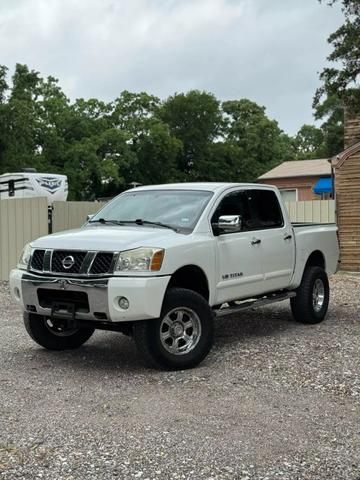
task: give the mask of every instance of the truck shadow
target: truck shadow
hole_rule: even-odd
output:
[[[287,304],[280,305],[274,308],[275,306],[250,309],[243,312],[226,317],[216,319],[216,340],[222,343],[245,341],[253,337],[264,337],[280,335],[284,332],[301,327],[298,323],[293,320],[290,309]]]
[[[58,368],[66,370],[68,368],[84,371],[88,371],[92,370],[95,373],[100,371],[105,374],[107,372],[124,370],[132,372],[143,370],[144,368],[137,354],[135,345],[131,338],[116,332],[96,331],[92,338],[88,342],[78,349],[57,352],[45,350],[40,347],[33,354],[41,363],[42,361],[52,367]]]
[[[130,373],[142,372],[146,369],[138,357],[135,345],[131,338],[115,332],[97,331],[87,344],[76,350],[59,352],[47,351],[41,348],[31,349],[32,368],[56,368],[65,371],[69,368],[73,369],[99,371],[104,372],[126,371]],[[287,334],[292,330],[303,327],[293,321],[289,308],[281,307],[277,309],[265,307],[246,311],[239,314],[215,319],[215,339],[214,352],[225,350],[231,345],[233,349],[238,345],[240,350],[250,341],[255,341],[261,343],[261,339]]]

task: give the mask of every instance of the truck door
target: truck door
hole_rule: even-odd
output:
[[[211,219],[212,224],[216,225],[220,216],[227,215],[237,215],[241,216],[242,222],[242,228],[240,232],[224,233],[218,232],[216,239],[217,244],[216,248],[217,254],[217,299],[216,303],[222,303],[229,301],[244,298],[248,298],[260,294],[264,289],[260,250],[260,245],[252,243],[252,233],[248,231],[252,223],[247,197],[245,191],[237,190],[226,195],[221,201],[217,207]],[[213,227],[215,234],[216,232],[215,227]]]
[[[252,217],[255,221],[253,234],[254,240],[259,242],[264,280],[264,292],[278,290],[289,286],[293,272],[295,260],[295,241],[291,225],[287,224],[282,212],[279,201],[275,192],[269,189],[247,190],[248,200]]]

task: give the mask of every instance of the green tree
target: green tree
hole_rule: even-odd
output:
[[[176,161],[178,156],[182,151],[182,142],[170,134],[168,126],[160,121],[151,125],[147,135],[144,135],[137,149],[137,156],[138,160],[136,177],[141,184],[159,184],[177,181],[179,178]]]
[[[341,0],[345,21],[336,31],[329,36],[328,41],[332,46],[333,50],[327,58],[334,66],[324,68],[320,75],[320,79],[323,83],[316,91],[314,99],[314,107],[318,106],[324,97],[338,97],[347,108],[355,113],[360,111],[360,90],[359,86],[360,70],[360,4],[359,0]],[[328,0],[328,4],[332,5],[340,0]]]
[[[35,103],[39,93],[40,78],[38,72],[30,71],[26,65],[17,64],[15,70],[12,80],[13,85],[7,102],[3,106],[3,115],[4,129],[2,133],[3,141],[3,148],[2,169],[16,171],[24,167],[36,167],[40,166],[39,152],[37,148],[36,136],[37,128],[37,119],[35,107]]]
[[[158,119],[157,115],[160,105],[160,99],[152,95],[147,94],[146,92],[134,93],[127,91],[123,91],[115,100],[112,105],[113,109],[111,115],[111,119],[113,126],[127,132],[131,137],[131,142],[136,142],[139,137],[146,133],[148,129],[155,119]]]
[[[242,164],[240,169],[242,181],[250,181],[255,180],[261,174],[284,161],[292,158],[293,154],[293,150],[291,140],[279,127],[276,121],[268,118],[265,112],[265,108],[247,99],[223,102],[223,110],[226,116],[226,120],[225,137],[227,141],[236,145],[241,151]]]
[[[158,98],[145,92],[135,93],[124,91],[112,102],[107,103],[96,99],[78,99],[71,103],[54,77],[43,78],[25,65],[16,65],[12,86],[8,87],[6,80],[7,68],[0,66],[0,172],[20,169],[25,166],[35,167],[42,171],[67,174],[69,181],[69,199],[82,200],[114,195],[128,187],[134,181],[144,184],[202,180],[215,181],[251,181],[266,170],[294,156],[290,138],[281,131],[276,122],[266,117],[265,108],[245,99],[220,103],[212,94],[195,90],[187,93],[175,94],[163,102]],[[301,148],[306,151],[303,141]]]
[[[303,125],[299,130],[294,139],[295,154],[295,158],[299,160],[305,159],[309,159],[322,158],[326,155],[326,150],[324,133],[322,129],[318,128],[313,125]]]
[[[248,175],[248,171],[249,171],[246,159],[244,159],[242,149],[234,143],[222,140],[213,143],[208,146],[206,158],[204,158],[200,161],[199,170],[201,173],[200,181],[206,181],[235,182],[243,181]]]
[[[6,79],[8,70],[6,66],[0,64],[0,174],[5,165],[5,154],[7,142],[6,136],[7,130],[7,119],[8,111],[6,101],[6,94],[8,90],[8,85]]]
[[[324,138],[324,157],[331,157],[342,151],[344,147],[344,108],[343,103],[338,96],[334,95],[326,97],[323,101],[316,106],[315,113],[315,119],[323,121],[321,128]]]
[[[169,127],[160,117],[160,99],[144,92],[134,93],[124,91],[114,102],[111,117],[112,126],[126,134],[126,142],[132,154],[132,160],[123,170],[124,180],[127,185],[134,181],[142,184],[155,183],[164,183],[176,180],[176,159],[182,149],[182,144],[170,131]]]
[[[8,69],[6,66],[2,65],[0,65],[0,101],[3,105],[4,101],[5,103],[6,93],[8,89],[8,85],[6,79]]]
[[[97,179],[94,188],[98,196],[113,196],[128,188],[134,169],[138,162],[136,154],[132,149],[131,145],[128,143],[129,137],[127,133],[110,125],[101,135],[98,139],[97,155],[99,159],[98,164],[98,173],[93,177]]]
[[[41,152],[41,170],[44,171],[48,170],[54,173],[64,173],[64,168],[67,145],[66,133],[71,122],[72,115],[69,100],[62,91],[58,84],[58,80],[50,76],[46,79],[40,79],[39,86],[39,93],[34,106],[37,120],[36,125],[36,140],[38,152]]]
[[[206,162],[209,152],[209,148],[217,137],[220,136],[223,121],[220,107],[220,103],[212,94],[196,90],[192,90],[185,94],[183,93],[172,95],[164,102],[160,111],[160,118],[169,126],[171,134],[181,141],[183,147],[177,159],[177,169],[179,170],[180,178],[184,180],[196,180],[203,179],[205,174],[207,173]]]

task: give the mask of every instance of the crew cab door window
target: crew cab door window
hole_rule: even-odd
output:
[[[271,190],[248,190],[247,196],[252,217],[253,217],[254,229],[280,228],[284,225],[284,221],[279,202],[275,193]]]
[[[250,297],[261,293],[264,290],[261,257],[258,251],[251,243],[252,234],[248,232],[255,227],[254,220],[251,214],[247,192],[238,190],[225,195],[217,207],[211,219],[211,221],[214,226],[222,215],[240,215],[242,220],[242,230],[239,232],[225,233],[217,232],[220,234],[215,237],[217,243],[216,247],[217,255],[217,303],[222,303],[227,301]]]

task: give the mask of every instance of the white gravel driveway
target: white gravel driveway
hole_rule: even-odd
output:
[[[338,274],[332,281],[332,300],[328,319],[320,325],[306,326],[292,322],[287,302],[252,311],[218,321],[215,347],[204,363],[196,369],[182,372],[158,372],[143,368],[136,356],[135,347],[130,339],[117,333],[97,332],[84,347],[72,352],[48,352],[35,345],[24,330],[20,310],[10,302],[6,284],[0,284],[0,479],[98,480],[119,479],[249,479],[360,480],[360,277]]]

